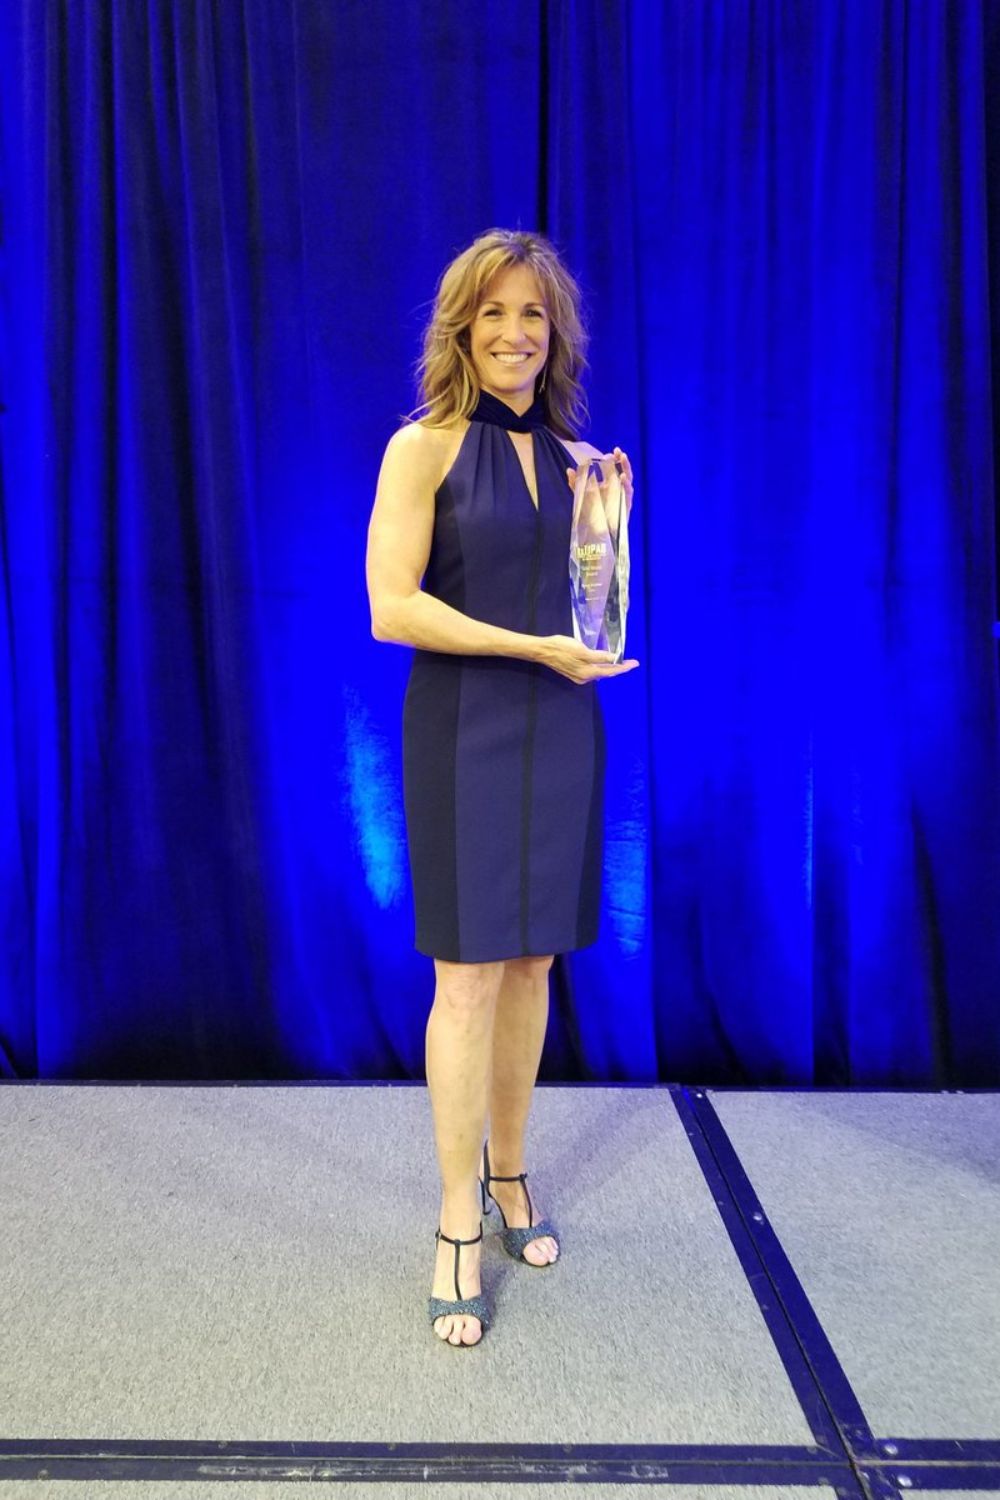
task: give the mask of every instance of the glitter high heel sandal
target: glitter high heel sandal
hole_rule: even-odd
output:
[[[436,1241],[442,1239],[455,1245],[455,1264],[454,1277],[457,1300],[449,1300],[431,1296],[428,1304],[431,1324],[440,1316],[465,1314],[480,1319],[482,1331],[480,1338],[470,1345],[463,1340],[451,1347],[474,1347],[481,1342],[491,1322],[489,1307],[481,1293],[465,1299],[461,1297],[458,1274],[460,1250],[460,1245],[477,1243],[484,1238],[481,1225],[479,1233],[475,1238],[465,1240],[449,1237],[438,1228],[435,1234]],[[451,1343],[450,1339],[444,1338],[440,1342]]]
[[[489,1167],[488,1143],[484,1142],[483,1164],[485,1181],[480,1177],[479,1182],[484,1215],[490,1212],[495,1202],[505,1226],[500,1235],[502,1246],[511,1256],[537,1269],[543,1269],[555,1263],[559,1256],[559,1242],[555,1228],[550,1220],[544,1218],[536,1224],[532,1224],[533,1210],[526,1183],[527,1172],[508,1177],[502,1177],[491,1173]],[[489,1184],[493,1181],[511,1182],[518,1181],[522,1184],[528,1204],[529,1227],[509,1228],[502,1207],[489,1191]],[[524,1247],[532,1241],[546,1235],[556,1239],[557,1249],[555,1260],[541,1264],[526,1259],[523,1254]],[[487,1194],[492,1201],[487,1204]]]

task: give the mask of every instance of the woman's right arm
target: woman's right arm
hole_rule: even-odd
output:
[[[431,549],[441,450],[431,434],[416,422],[399,429],[389,440],[382,461],[368,535],[366,570],[372,633],[376,640],[407,644],[433,652],[516,657],[540,663],[578,683],[618,675],[638,665],[637,660],[613,665],[610,652],[594,651],[566,635],[539,636],[508,630],[470,617],[420,588]]]
[[[396,431],[390,439],[383,457],[368,534],[366,569],[372,633],[376,640],[397,642],[436,652],[484,655],[501,655],[539,660],[543,637],[519,633],[476,620],[420,588],[430,553],[434,521],[434,496],[439,481],[440,447],[426,430],[415,422]]]

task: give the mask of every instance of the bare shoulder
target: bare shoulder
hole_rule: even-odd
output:
[[[431,455],[439,451],[449,429],[429,426],[419,421],[410,421],[403,424],[392,433],[387,446],[412,456],[423,455]]]
[[[455,457],[469,423],[466,418],[444,426],[431,426],[419,421],[406,422],[392,434],[387,445],[386,453],[405,459],[408,465],[414,466],[437,487]]]

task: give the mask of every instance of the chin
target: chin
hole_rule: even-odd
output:
[[[510,392],[533,388],[538,376],[539,371],[526,376],[520,375],[497,378],[498,372],[494,369],[485,378],[480,374],[480,383],[495,387]]]
[[[506,367],[497,362],[488,359],[486,369],[477,368],[477,373],[481,384],[487,383],[500,386],[505,389],[516,389],[533,383],[541,373],[542,363],[537,364],[530,373],[523,373],[524,367]]]

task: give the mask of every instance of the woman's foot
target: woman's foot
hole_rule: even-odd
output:
[[[525,1165],[499,1165],[491,1153],[489,1193],[503,1211],[507,1227],[512,1228],[529,1227],[529,1216],[525,1185],[519,1182],[499,1182],[493,1174],[503,1177],[514,1177],[526,1171]],[[536,1265],[545,1265],[555,1261],[559,1252],[558,1242],[551,1235],[543,1235],[525,1245],[522,1253],[525,1259]],[[545,1217],[533,1187],[531,1193],[532,1223],[539,1223]],[[485,1180],[485,1152],[479,1168],[479,1182]]]
[[[477,1343],[483,1335],[480,1318],[464,1313],[438,1316],[432,1326],[441,1339],[455,1345]],[[431,1295],[448,1300],[456,1300],[455,1273],[456,1245],[440,1237],[437,1243],[436,1263]],[[461,1298],[466,1299],[481,1293],[480,1268],[482,1240],[472,1244],[464,1243],[459,1246],[458,1283]],[[439,1224],[442,1233],[466,1241],[474,1238],[481,1228],[481,1216],[477,1206],[475,1222],[470,1229],[468,1214],[448,1217],[442,1208]]]

